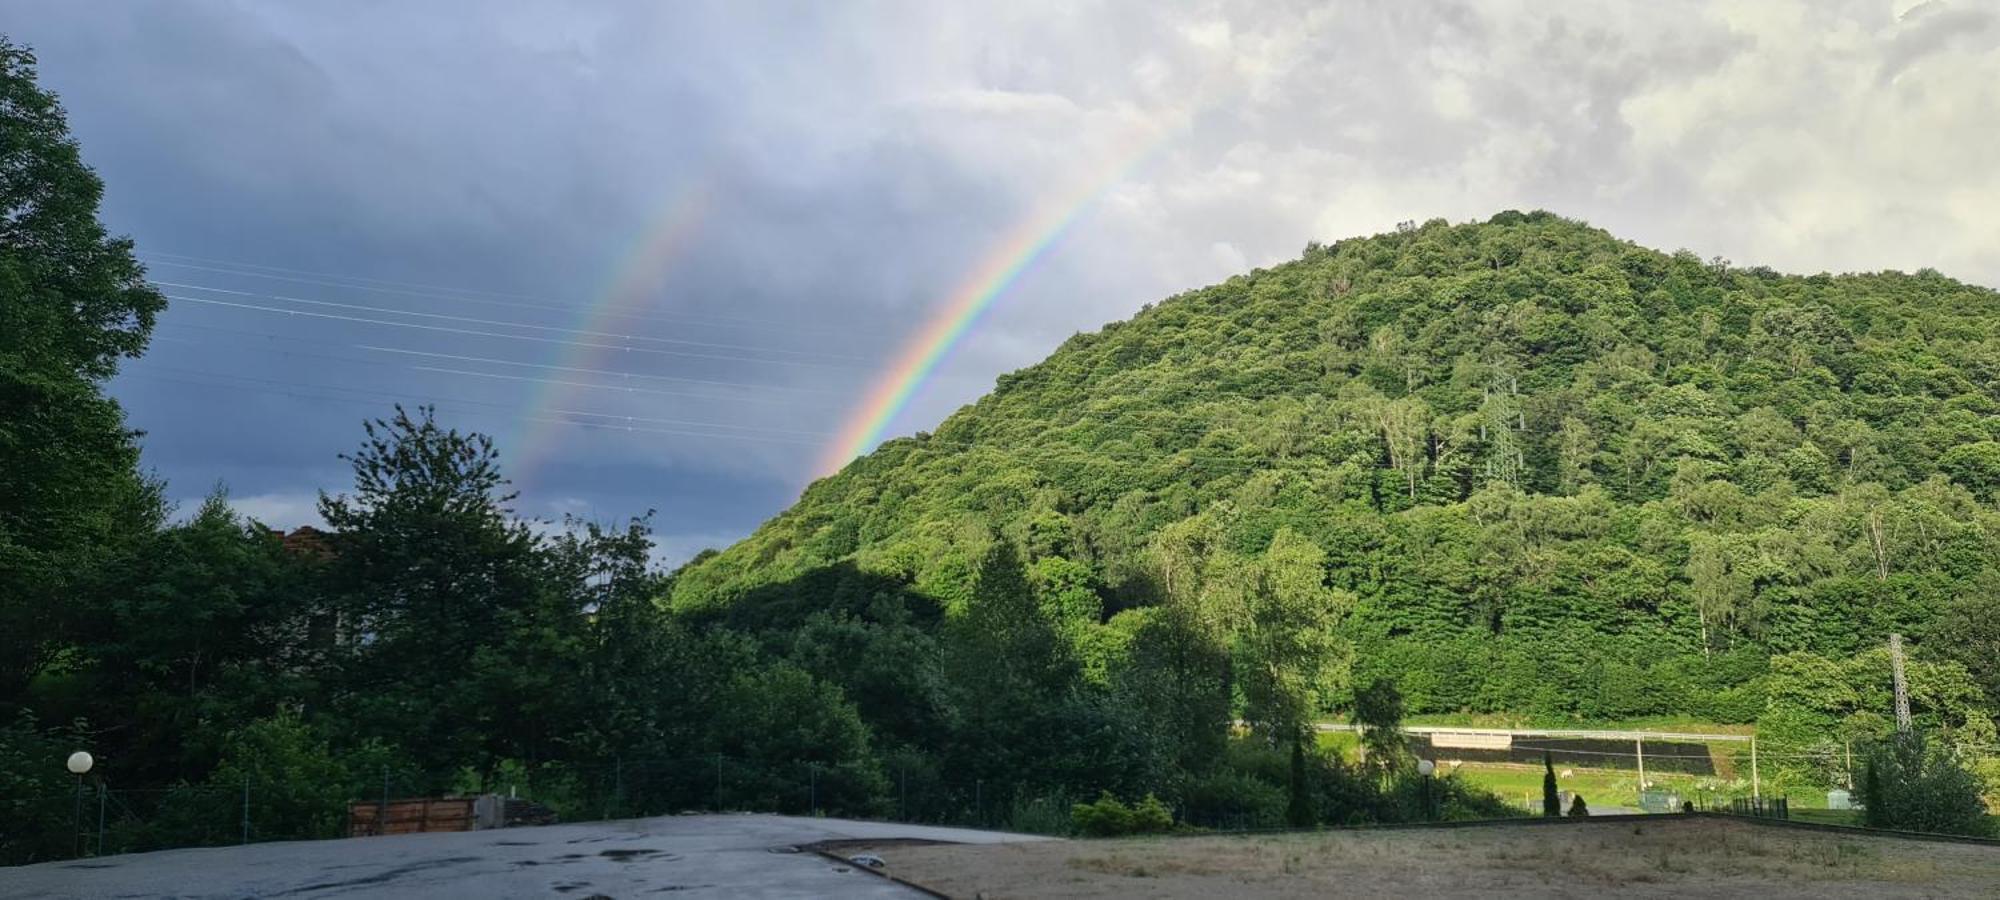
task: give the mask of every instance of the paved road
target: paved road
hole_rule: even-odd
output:
[[[847,871],[812,853],[771,853],[772,848],[843,838],[916,838],[967,843],[995,843],[1046,839],[1014,834],[845,820],[759,815],[700,815],[458,833],[425,834],[166,851],[0,869],[0,898],[241,898],[408,897],[537,898],[741,897],[913,897],[919,894],[867,873]]]

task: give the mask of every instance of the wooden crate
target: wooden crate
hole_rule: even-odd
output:
[[[348,835],[352,837],[404,833],[464,831],[472,830],[474,798],[414,798],[389,800],[386,805],[379,801],[353,801],[349,805]]]

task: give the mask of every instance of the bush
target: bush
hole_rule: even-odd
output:
[[[1174,824],[1172,812],[1155,794],[1149,793],[1131,812],[1131,825],[1133,833],[1146,834],[1164,833],[1170,831]]]
[[[1984,836],[1991,830],[1981,793],[1982,782],[1948,747],[1929,748],[1921,734],[1900,735],[1866,749],[1860,799],[1864,804],[1864,824],[1873,827],[1925,832]]]
[[[22,712],[14,721],[0,723],[0,822],[0,866],[69,857],[74,851],[71,829],[76,794],[82,785],[63,769],[68,754],[77,749],[94,747],[81,726],[65,729],[43,729],[32,715]]]
[[[1571,817],[1588,817],[1590,814],[1584,798],[1582,794],[1575,794],[1568,815]]]
[[[1129,833],[1132,827],[1133,811],[1106,790],[1094,803],[1078,803],[1072,809],[1072,820],[1078,833],[1092,837],[1107,837]]]
[[[1072,809],[1072,820],[1077,832],[1090,837],[1107,837],[1134,834],[1156,834],[1170,831],[1174,823],[1172,812],[1158,797],[1150,793],[1135,807],[1126,805],[1106,790],[1094,803],[1078,803]]]
[[[1200,826],[1229,829],[1275,828],[1283,823],[1287,798],[1283,789],[1252,774],[1232,769],[1222,769],[1211,774],[1191,780],[1182,791],[1180,807],[1185,821]]]

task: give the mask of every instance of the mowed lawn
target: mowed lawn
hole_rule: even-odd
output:
[[[1489,825],[1443,829],[1391,829],[1282,834],[1067,841],[1017,845],[889,847],[877,849],[895,875],[955,897],[1016,898],[1083,898],[1137,896],[1172,898],[1412,897],[1455,898],[1753,896],[1763,900],[1795,898],[1995,897],[2000,885],[2000,847],[1792,830],[1712,818],[1661,816],[1657,822],[1570,821],[1535,825]]]

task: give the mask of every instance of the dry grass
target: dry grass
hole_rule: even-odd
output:
[[[1770,829],[1723,820],[1663,817],[1643,823],[1568,823],[1550,826],[1332,832],[1313,834],[1163,838],[994,845],[885,848],[880,851],[897,875],[957,897],[1013,898],[1142,896],[1176,898],[1352,896],[1443,897],[1726,896],[1759,898],[2000,897],[2000,848]]]

